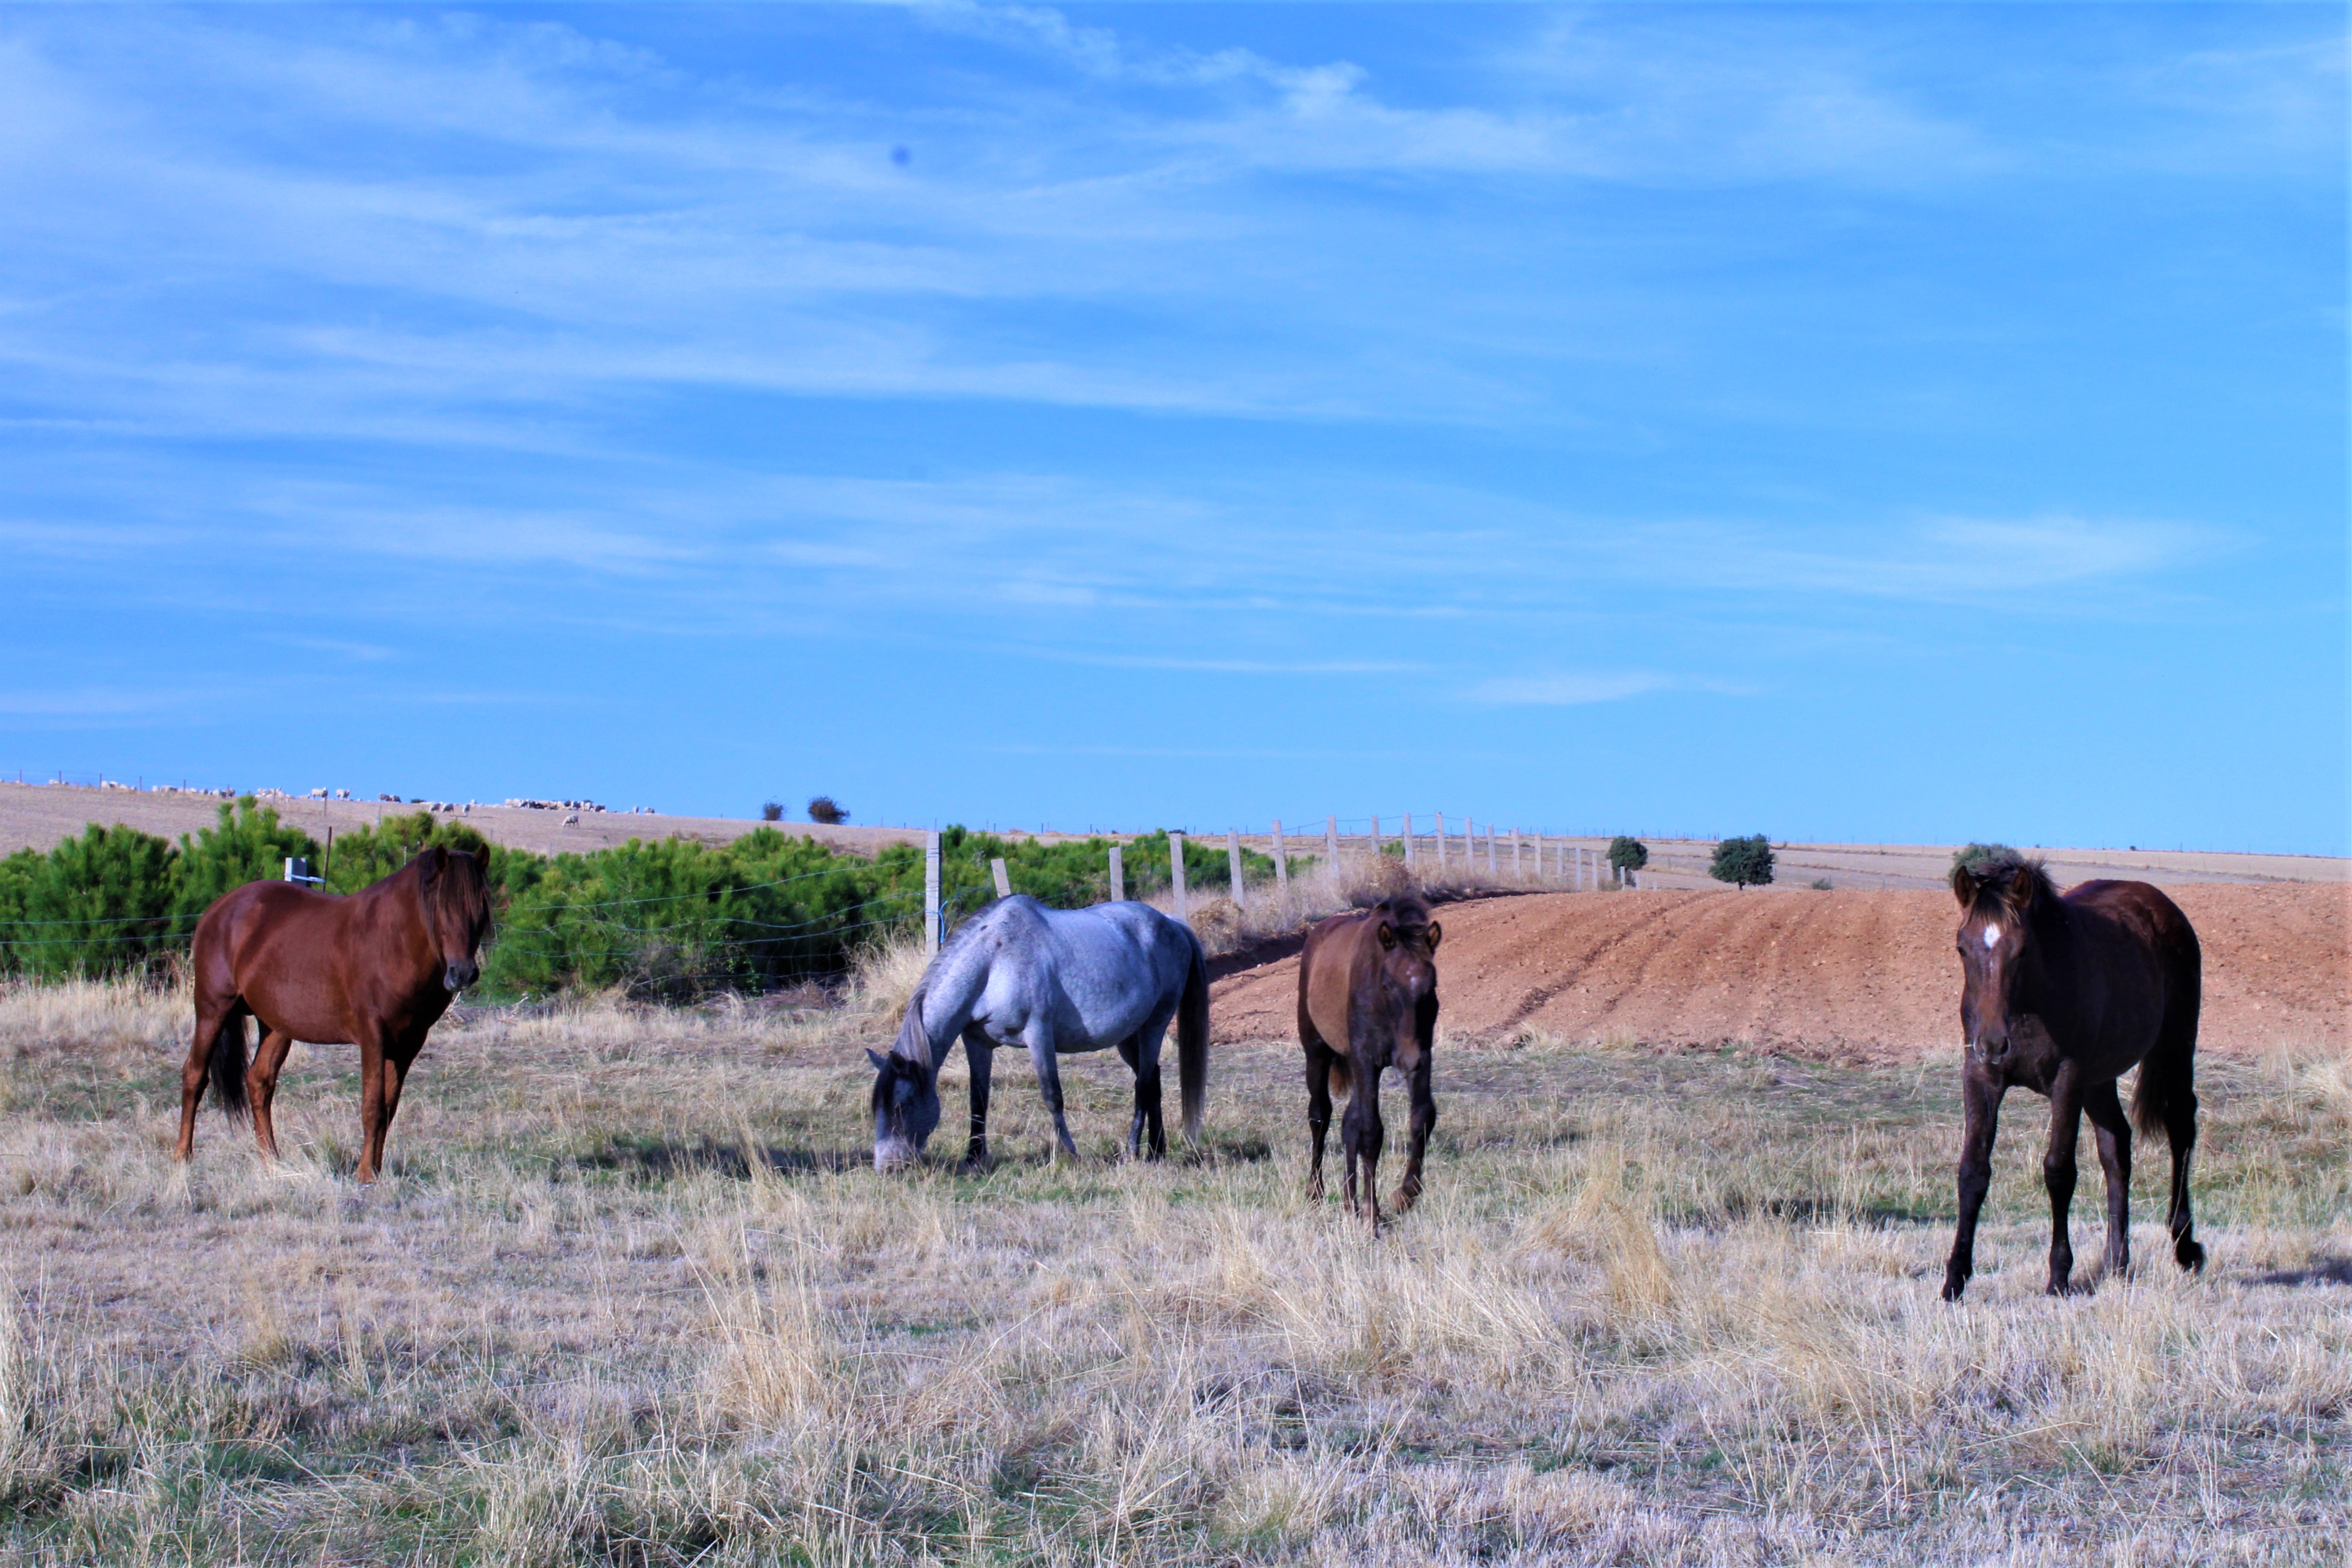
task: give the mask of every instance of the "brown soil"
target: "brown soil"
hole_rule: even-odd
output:
[[[1706,1048],[1730,1046],[1853,1061],[1899,1061],[1948,1051],[1958,1043],[1958,962],[1952,950],[1956,916],[1948,893],[1730,890],[1710,893],[1533,894],[1491,898],[1442,907],[1444,934],[1439,960],[1444,1039],[1488,1045],[1532,1032],[1575,1042]],[[2352,950],[2347,941],[2352,889],[2339,885],[2180,885],[2168,890],[2197,927],[2206,960],[2200,1046],[2227,1053],[2352,1039]],[[1297,957],[1287,956],[1218,980],[1212,1011],[1220,1040],[1295,1039]]]

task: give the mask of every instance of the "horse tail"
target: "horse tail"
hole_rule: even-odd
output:
[[[2173,986],[2155,1044],[2138,1068],[2131,1114],[2140,1133],[2150,1137],[2168,1132],[2174,1119],[2184,1113],[2192,1119],[2198,1103],[2193,1089],[2193,1060],[2201,1004],[2201,950],[2184,918],[2179,920],[2181,940],[2169,958]]]
[[[233,1121],[243,1121],[248,1113],[246,1077],[248,1063],[246,1022],[248,1010],[239,1004],[229,1007],[216,1025],[207,1061],[208,1074],[220,1111]]]
[[[1197,937],[1192,937],[1187,979],[1178,1008],[1178,1061],[1184,1132],[1189,1141],[1198,1142],[1204,1113],[1210,1034],[1209,980],[1204,954]]]
[[[1328,1071],[1327,1079],[1328,1093],[1337,1100],[1350,1097],[1352,1091],[1352,1075],[1349,1057],[1333,1051]]]

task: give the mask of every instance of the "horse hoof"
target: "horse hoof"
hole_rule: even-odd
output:
[[[1966,1285],[1966,1281],[1948,1279],[1941,1291],[1941,1299],[1947,1302],[1957,1302],[1961,1300]]]
[[[2201,1273],[2206,1264],[2206,1251],[2202,1245],[2191,1240],[2180,1242],[2176,1249],[2176,1257],[2179,1265],[2186,1272]]]

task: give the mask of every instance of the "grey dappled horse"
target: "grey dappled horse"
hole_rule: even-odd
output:
[[[1136,1103],[1128,1143],[1130,1155],[1142,1154],[1147,1124],[1150,1156],[1165,1154],[1159,1061],[1164,1031],[1175,1020],[1185,1134],[1197,1139],[1204,1099],[1209,1027],[1206,958],[1192,928],[1141,903],[1120,902],[1066,912],[1018,894],[993,902],[956,931],[925,971],[889,1055],[867,1051],[877,1073],[873,1093],[877,1170],[887,1171],[916,1161],[941,1116],[937,1075],[950,1045],[961,1035],[971,1071],[969,1160],[987,1161],[986,1119],[992,1051],[999,1045],[1027,1050],[1054,1122],[1059,1153],[1075,1157],[1077,1152],[1065,1120],[1057,1056],[1115,1047],[1136,1075]]]

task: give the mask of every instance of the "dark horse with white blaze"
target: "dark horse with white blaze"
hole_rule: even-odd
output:
[[[1421,899],[1405,894],[1322,921],[1309,931],[1300,959],[1297,1022],[1305,1054],[1312,1152],[1307,1196],[1318,1201],[1324,1194],[1322,1166],[1333,1091],[1350,1099],[1341,1129],[1347,1205],[1377,1230],[1381,1223],[1375,1173],[1385,1138],[1378,1099],[1381,1072],[1393,1064],[1406,1079],[1411,1101],[1410,1144],[1404,1174],[1391,1202],[1398,1214],[1410,1210],[1422,1192],[1423,1154],[1437,1116],[1431,1086],[1433,1033],[1438,1009],[1433,956],[1443,932]],[[1366,1191],[1359,1203],[1358,1167],[1360,1160]]]
[[[223,1111],[234,1119],[249,1110],[261,1152],[278,1157],[271,1108],[279,1072],[292,1041],[358,1044],[361,1053],[362,1143],[355,1177],[362,1184],[375,1180],[406,1075],[429,1031],[458,992],[478,978],[477,951],[489,924],[492,906],[482,858],[434,845],[400,869],[353,895],[334,895],[273,880],[246,883],[215,900],[200,920],[192,948],[196,1026],[183,1075],[183,1113],[175,1155],[184,1163],[192,1155],[197,1111],[209,1076]],[[264,1032],[259,1050],[247,1066],[246,1017],[257,1018]]]
[[[993,1049],[1018,1046],[1029,1053],[1055,1126],[1059,1154],[1077,1156],[1066,1120],[1056,1057],[1114,1047],[1136,1076],[1136,1101],[1128,1143],[1130,1155],[1160,1155],[1167,1149],[1161,1113],[1160,1056],[1166,1030],[1175,1022],[1184,1132],[1197,1140],[1204,1103],[1209,1031],[1207,962],[1192,928],[1139,902],[1120,902],[1068,912],[1018,894],[992,903],[957,930],[928,967],[888,1056],[868,1051],[877,1074],[872,1093],[877,1171],[913,1163],[941,1119],[937,1076],[948,1049],[961,1035],[971,1071],[969,1160],[987,1162],[986,1119]]]
[[[2095,1129],[2107,1194],[2106,1271],[2119,1278],[2128,1268],[2127,1200],[2133,1122],[2147,1134],[2166,1134],[2172,1152],[2168,1226],[2179,1266],[2201,1270],[2206,1254],[2192,1236],[2189,1173],[2198,1103],[2191,1083],[2201,993],[2201,954],[2186,915],[2161,891],[2144,883],[2095,880],[2058,895],[2040,862],[2005,852],[1954,869],[1949,880],[1964,915],[1957,941],[1966,972],[1960,1014],[1967,1043],[1964,1146],[1958,1165],[1959,1219],[1942,1294],[1958,1301],[1972,1273],[1975,1229],[1987,1190],[1998,1110],[2006,1089],[2020,1085],[2049,1097],[2052,1123],[2042,1166],[2053,1218],[2047,1291],[2065,1294],[2074,1263],[2068,1225],[2080,1116],[2087,1114]],[[2117,1079],[2136,1064],[2139,1067],[2128,1121],[2118,1096]]]

